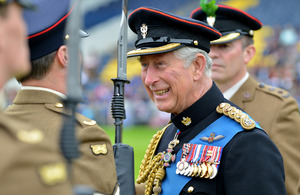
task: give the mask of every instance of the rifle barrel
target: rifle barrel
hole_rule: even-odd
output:
[[[114,94],[112,100],[111,110],[112,112],[112,116],[115,120],[114,124],[115,126],[115,143],[122,143],[122,131],[123,121],[126,117],[124,103],[124,87],[125,83],[130,83],[127,79],[127,25],[127,8],[128,0],[122,0],[122,16],[120,28],[120,32],[118,42],[118,55],[117,74],[117,78],[111,79],[114,83]]]

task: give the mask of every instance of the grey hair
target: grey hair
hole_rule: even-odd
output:
[[[190,47],[186,47],[186,46],[174,51],[174,55],[178,58],[184,61],[185,62],[184,67],[187,68],[191,65],[196,58],[196,54],[199,53],[203,54],[205,56],[206,60],[206,64],[205,68],[204,73],[207,77],[211,77],[211,68],[213,63],[211,58],[209,56],[207,52],[198,48]]]

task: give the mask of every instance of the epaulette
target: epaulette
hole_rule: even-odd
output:
[[[266,83],[261,82],[260,84],[259,82],[258,89],[259,89],[268,93],[276,96],[282,98],[286,98],[290,97],[289,91],[288,93],[286,90],[280,88],[265,84]]]
[[[248,115],[235,107],[232,106],[228,103],[221,103],[216,109],[217,112],[224,115],[229,117],[239,123],[243,128],[243,129],[247,130],[251,130],[251,129],[255,128],[256,124],[255,121],[250,118],[249,117]]]

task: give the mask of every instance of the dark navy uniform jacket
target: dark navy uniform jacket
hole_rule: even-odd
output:
[[[286,194],[284,183],[285,176],[284,175],[283,161],[280,152],[263,130],[255,128],[251,130],[245,130],[238,133],[227,143],[223,150],[222,156],[218,173],[214,179],[198,178],[193,177],[184,187],[179,194],[197,194],[220,195],[282,195]],[[165,151],[168,147],[168,143],[172,140],[178,128],[181,132],[178,137],[180,143],[175,147],[174,152],[177,153],[182,147],[184,143],[187,143],[208,126],[222,116],[222,114],[217,113],[216,109],[219,104],[223,102],[229,103],[233,106],[236,106],[224,98],[222,94],[214,83],[210,90],[201,98],[190,107],[178,115],[171,115],[172,124],[166,130],[158,146],[156,153]],[[186,116],[190,117],[192,122],[189,126],[185,126],[181,121]],[[182,175],[178,175],[178,177],[187,177]]]

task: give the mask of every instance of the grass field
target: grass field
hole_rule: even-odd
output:
[[[135,179],[137,179],[138,174],[140,165],[143,158],[148,145],[153,136],[157,131],[161,129],[162,128],[155,128],[148,126],[134,126],[130,127],[123,127],[123,134],[122,143],[132,146],[134,150],[134,155],[135,175]],[[101,126],[107,133],[109,136],[113,145],[115,142],[115,127],[113,126]]]

